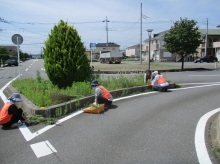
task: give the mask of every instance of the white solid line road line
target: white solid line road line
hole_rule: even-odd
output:
[[[58,121],[55,125],[50,125],[45,127],[34,133],[31,133],[31,132],[26,125],[23,125],[19,127],[19,129],[23,135],[26,140],[29,141],[39,135],[43,133],[52,128],[58,124],[59,124],[65,121],[82,113],[84,112],[81,110],[59,120]],[[201,140],[197,140],[200,138],[196,137],[195,140],[197,154],[199,161],[203,160],[202,156],[199,154],[203,154],[208,151],[207,150],[206,147],[202,146],[202,143],[201,145],[198,143],[201,143]],[[197,86],[184,88],[170,89],[171,90],[176,90],[191,89],[196,88],[207,87],[211,86],[220,85],[220,83],[216,83],[212,84],[200,86]],[[8,100],[7,99],[3,93],[3,90],[13,81],[17,78],[20,76],[18,76],[12,80],[5,85],[0,91],[0,95],[4,102]],[[116,99],[114,99],[114,101],[118,101],[120,100],[134,97],[148,94],[157,93],[155,92],[149,92],[147,93],[143,93],[135,95],[124,97]],[[207,155],[206,159],[208,162],[210,160],[208,156]],[[204,121],[202,121],[203,126],[205,124],[207,123]],[[202,129],[198,131],[202,131],[203,128],[200,128]],[[202,147],[202,149],[201,148],[197,149],[199,148],[197,147]],[[196,136],[198,135],[196,131]],[[201,150],[203,149],[205,149],[205,150]],[[203,133],[204,135],[204,130]],[[202,141],[204,141],[203,139]]]
[[[28,141],[29,141],[45,132],[59,124],[60,124],[65,121],[70,119],[71,118],[76,116],[84,112],[81,110],[79,111],[78,111],[59,120],[54,124],[53,125],[49,125],[33,133],[31,133],[31,132],[25,124],[23,124],[23,125],[19,127],[19,129],[23,135],[27,142]]]
[[[200,85],[205,84],[209,84],[211,83],[209,82],[205,83],[181,83],[177,85]],[[220,84],[220,82],[212,82],[211,84]]]
[[[205,138],[205,130],[206,124],[209,118],[215,114],[219,112],[220,112],[220,108],[218,108],[216,109],[211,111],[202,116],[199,121],[196,128],[195,137],[195,146],[197,154],[198,159],[200,164],[212,164],[212,163],[209,156],[206,145]]]
[[[187,75],[189,76],[193,76],[194,77],[199,76],[197,77],[204,76],[220,76],[220,74],[215,74],[211,75]]]

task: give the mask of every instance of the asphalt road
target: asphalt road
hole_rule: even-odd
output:
[[[54,126],[37,125],[27,128],[22,126],[20,129],[6,130],[0,130],[0,164],[7,164],[15,163],[22,164],[55,163],[76,164],[86,163],[93,164],[101,163],[112,164],[130,163],[171,164],[171,163],[180,164],[199,163],[196,153],[195,144],[195,129],[200,118],[209,111],[219,108],[220,76],[219,70],[212,71],[167,72],[165,75],[170,81],[183,84],[184,88],[171,90],[165,93],[154,92],[122,99],[116,99],[114,102],[114,109],[110,109],[102,115],[79,113],[63,118],[58,125]],[[40,71],[43,77],[42,63],[31,60],[22,64],[24,68],[21,68],[22,76],[35,76],[36,69]],[[16,70],[12,68],[8,68],[0,70],[1,80],[7,78],[1,73],[8,69],[11,74],[16,74]],[[27,66],[33,62],[33,66],[27,68]],[[1,81],[1,88],[4,82]],[[10,77],[8,80],[14,78]]]

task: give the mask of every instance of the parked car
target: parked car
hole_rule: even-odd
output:
[[[13,66],[18,66],[18,62],[17,59],[8,59],[7,61],[7,65],[10,66],[15,65]]]
[[[209,63],[210,62],[218,62],[218,58],[214,56],[203,56],[205,57],[195,59],[194,62],[194,63],[201,62],[199,63],[205,62]]]

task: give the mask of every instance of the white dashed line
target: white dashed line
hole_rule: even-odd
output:
[[[32,144],[30,146],[34,152],[37,157],[38,158],[48,155],[52,154],[53,153],[57,152],[55,148],[48,142],[50,141],[43,141],[38,143]]]

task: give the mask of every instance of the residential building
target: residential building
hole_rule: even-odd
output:
[[[12,57],[17,57],[17,46],[11,45],[0,45],[1,48],[5,48],[8,52],[11,58]]]
[[[208,32],[207,39],[207,43],[206,48],[207,46],[206,52],[207,52],[205,55],[205,38],[206,30],[204,29],[200,29],[202,30],[198,30],[203,34],[203,44],[198,48],[199,54],[199,56],[215,56],[216,54],[216,47],[214,47],[218,45],[214,44],[216,42],[220,41],[220,30],[218,29],[209,29]]]
[[[215,55],[218,59],[219,62],[220,60],[220,41],[218,42],[213,42],[213,48],[215,48]]]
[[[149,50],[150,52],[150,59],[153,59],[155,61],[172,61],[172,57],[173,55],[164,48],[164,43],[163,38],[164,40],[164,35],[165,35],[167,31],[164,31],[157,34],[154,34],[152,38],[151,37],[150,50],[149,47],[149,39],[144,40],[144,43],[142,49],[145,53],[145,55],[144,55],[147,62],[149,59]]]
[[[126,56],[131,57],[131,58],[138,57],[139,59],[140,55],[140,44],[137,44],[126,48]]]
[[[212,55],[216,56],[216,51],[220,52],[219,51],[220,47],[214,47],[218,44],[214,42],[220,41],[220,30],[216,29],[210,29],[208,30],[207,39],[207,43],[205,46],[206,38],[206,29],[200,29],[198,30],[202,33],[202,37],[203,43],[197,48],[197,52],[199,53],[193,54],[188,54],[184,59],[184,61],[195,61],[193,60],[197,57],[200,57]],[[151,60],[154,56],[154,60],[163,62],[164,61],[177,62],[181,60],[181,56],[178,54],[173,54],[167,51],[164,46],[164,36],[168,31],[169,30],[156,34],[155,33],[151,39],[150,48],[150,55]],[[145,39],[144,42],[143,48],[142,48],[146,55],[146,60],[150,59],[149,58],[149,39]]]

